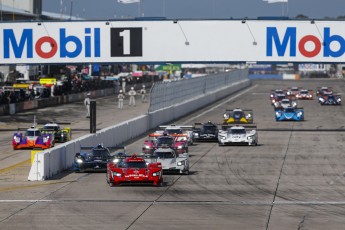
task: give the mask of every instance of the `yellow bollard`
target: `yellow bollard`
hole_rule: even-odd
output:
[[[35,156],[37,152],[41,152],[43,150],[32,150],[31,153],[31,166],[33,164]]]

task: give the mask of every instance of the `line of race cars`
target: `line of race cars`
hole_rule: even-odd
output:
[[[251,110],[233,109],[235,110],[227,110],[224,115],[224,121],[220,125],[212,122],[200,123],[196,123],[192,126],[178,125],[159,126],[160,129],[148,135],[148,139],[144,141],[140,154],[127,154],[125,146],[110,147],[106,147],[101,144],[94,147],[81,147],[82,152],[76,153],[73,167],[75,173],[97,171],[106,172],[106,182],[112,187],[117,185],[130,184],[148,184],[156,186],[163,186],[163,174],[189,174],[189,148],[194,142],[205,141],[211,141],[218,142],[219,146],[228,145],[258,145],[258,135],[256,130],[256,126],[253,122],[253,114]],[[112,154],[112,150],[120,150],[116,151]]]
[[[167,173],[182,174],[189,175],[189,148],[194,142],[205,141],[211,141],[218,142],[218,146],[233,145],[243,145],[254,146],[258,145],[258,138],[257,125],[253,123],[254,119],[253,110],[236,108],[231,110],[226,110],[223,115],[223,122],[219,124],[212,122],[196,123],[192,126],[173,125],[161,126],[159,130],[149,134],[148,139],[144,141],[140,155],[135,154],[127,155],[125,147],[106,147],[101,144],[93,147],[81,147],[80,153],[76,153],[73,166],[75,172],[79,172],[102,171],[106,172],[106,181],[111,187],[116,185],[127,184],[151,184],[155,186],[159,186],[163,185],[163,174]],[[53,147],[55,142],[64,142],[71,139],[71,132],[70,128],[62,128],[56,123],[49,123],[40,128],[33,127],[27,130],[25,135],[19,132],[14,133],[12,143],[14,149],[29,148],[41,148],[43,149]],[[274,89],[270,95],[271,104],[275,107],[275,117],[277,121],[286,120],[300,121],[304,120],[304,109],[297,107],[297,100],[313,100],[314,94],[312,90],[307,90],[293,87],[287,90]],[[318,102],[322,105],[341,105],[341,100],[340,95],[333,93],[331,87],[321,87],[317,89]],[[121,149],[121,151],[112,152]]]
[[[279,89],[272,90],[270,94],[270,101],[273,106],[275,110],[275,117],[276,121],[304,121],[304,109],[297,106],[297,100],[313,100],[314,96],[314,91],[297,87],[292,87],[287,90]],[[318,87],[316,91],[317,100],[320,105],[341,105],[341,96],[333,91],[332,87]]]
[[[18,131],[13,134],[12,142],[12,146],[14,150],[23,149],[47,149],[52,147],[58,142],[62,143],[71,140],[72,136],[71,128],[67,127],[63,128],[60,127],[60,124],[70,124],[68,123],[60,123],[58,124],[54,122],[45,123],[43,127],[37,127],[36,122],[34,122],[34,125],[27,129],[18,128]],[[26,133],[21,132],[22,130]]]

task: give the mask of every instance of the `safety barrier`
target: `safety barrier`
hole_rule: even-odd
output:
[[[28,180],[33,181],[48,179],[73,166],[73,164],[75,153],[80,152],[80,146],[94,146],[101,142],[106,146],[112,146],[121,144],[126,142],[133,138],[137,137],[154,128],[162,124],[167,123],[186,115],[218,100],[236,92],[246,87],[250,86],[251,82],[248,78],[231,84],[217,90],[211,91],[208,93],[168,107],[154,111],[138,117],[101,130],[94,134],[89,134],[87,135],[50,149],[40,152],[35,155],[33,163],[29,173]]]

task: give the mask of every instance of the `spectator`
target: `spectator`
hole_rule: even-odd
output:
[[[87,93],[87,95],[84,101],[84,106],[85,106],[87,111],[86,116],[86,118],[89,118],[90,116],[90,93]]]
[[[140,91],[141,96],[141,100],[143,103],[147,102],[146,96],[146,92],[145,85],[143,85],[141,90]]]
[[[123,103],[125,96],[122,90],[120,90],[118,96],[118,108],[121,109],[123,108]]]
[[[129,94],[130,98],[129,99],[129,106],[137,106],[135,105],[135,101],[136,91],[135,92],[134,87],[131,87],[131,89],[128,94]]]

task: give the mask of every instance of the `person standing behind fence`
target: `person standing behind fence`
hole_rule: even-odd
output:
[[[121,91],[123,90],[120,90],[118,96],[118,108],[121,109],[123,108],[123,103],[125,96],[123,92]]]
[[[134,89],[134,87],[131,87],[131,89],[128,93],[130,97],[129,102],[129,106],[137,106],[135,105],[135,101],[136,91]]]
[[[86,116],[86,118],[89,118],[90,116],[90,93],[87,93],[87,95],[84,101],[84,106],[85,106],[87,111]]]
[[[146,97],[146,92],[145,85],[143,85],[141,90],[140,91],[141,96],[141,100],[143,103],[147,102]]]
[[[126,93],[126,79],[124,78],[122,78],[122,89],[123,93]]]

